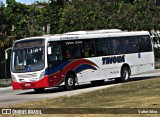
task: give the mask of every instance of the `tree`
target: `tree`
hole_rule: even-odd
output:
[[[0,35],[4,35],[5,31],[5,27],[6,23],[5,18],[6,20],[5,9],[4,4],[1,3],[0,10]]]
[[[46,8],[49,18],[47,19],[51,19],[49,21],[49,23],[51,27],[51,29],[50,29],[52,34],[61,33],[63,32],[60,27],[60,20],[63,14],[65,4],[69,3],[68,2],[68,0],[48,0],[50,1],[49,4],[50,5]]]

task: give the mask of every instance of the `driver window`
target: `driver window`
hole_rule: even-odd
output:
[[[59,42],[50,42],[50,45],[49,45],[51,48],[51,54],[48,55],[48,61],[58,61],[63,60],[62,53],[61,43]]]

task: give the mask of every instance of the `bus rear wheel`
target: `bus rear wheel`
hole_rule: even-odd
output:
[[[37,88],[33,90],[37,93],[43,93],[45,89],[46,88]]]
[[[119,83],[124,82],[128,82],[130,77],[130,73],[128,67],[123,67],[121,71],[121,77],[120,78],[116,78],[115,81]]]
[[[72,74],[67,74],[66,78],[65,79],[65,89],[68,90],[73,90],[75,87],[75,76]]]

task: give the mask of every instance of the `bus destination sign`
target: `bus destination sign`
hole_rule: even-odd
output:
[[[15,43],[15,48],[19,48],[30,47],[39,46],[43,45],[43,40],[35,40],[33,41],[24,41]]]

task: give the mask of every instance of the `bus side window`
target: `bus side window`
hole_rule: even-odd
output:
[[[139,49],[138,44],[138,38],[136,37],[127,37],[125,40],[126,49],[127,53],[137,53]]]
[[[95,55],[95,51],[93,50],[91,50],[91,55],[89,56],[94,57]]]
[[[84,54],[83,52],[84,57],[94,57],[95,55],[95,50],[94,41],[92,40],[84,40],[83,43],[83,50]]]
[[[75,48],[74,53],[74,57],[77,58],[81,57],[81,53],[79,48]]]
[[[84,52],[84,56],[87,57],[89,57],[89,51],[86,49]]]
[[[112,48],[113,46],[112,50],[113,48],[113,54],[118,54],[117,50],[118,52],[117,45],[117,41],[113,39],[111,43],[112,43]]]
[[[125,49],[123,39],[123,37],[119,37],[111,39],[111,49],[112,47],[111,51],[112,49],[112,54],[124,54],[125,53]]]
[[[59,42],[50,42],[51,52],[53,54],[48,54],[48,58],[49,62],[54,61],[58,61],[63,60],[62,53],[61,43]]]
[[[80,58],[81,56],[81,50],[80,52],[81,46],[80,48],[81,43],[79,44],[80,43],[76,43],[76,41],[65,41],[64,44],[65,48],[64,46],[65,49],[65,53],[64,51],[65,57],[66,59],[75,58]]]
[[[100,39],[97,39],[96,45],[97,49],[97,55],[100,56],[105,56],[109,54],[109,53],[108,49],[109,50],[108,46],[109,48],[109,43],[108,39],[104,38]]]
[[[66,58],[71,58],[71,54],[70,54],[69,50],[66,50]]]
[[[151,41],[149,36],[142,36],[140,37],[139,38],[139,51],[142,52],[147,52],[152,51],[152,46]]]

